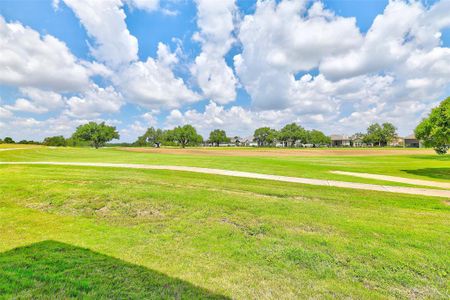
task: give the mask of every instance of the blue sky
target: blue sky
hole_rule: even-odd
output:
[[[60,134],[68,136],[76,126],[89,120],[106,121],[120,128],[122,141],[132,141],[150,125],[166,128],[190,122],[204,135],[214,128],[224,128],[230,136],[249,135],[259,126],[281,127],[288,122],[297,122],[308,128],[318,128],[329,134],[362,132],[370,122],[392,121],[403,135],[410,133],[421,118],[450,92],[450,19],[449,1],[412,2],[372,0],[286,1],[208,1],[168,0],[93,1],[88,5],[82,1],[4,1],[0,2],[0,14],[3,18],[1,40],[4,45],[0,61],[0,84],[0,136],[10,135],[17,139],[41,139],[46,136]],[[45,36],[52,36],[55,40],[48,41]]]

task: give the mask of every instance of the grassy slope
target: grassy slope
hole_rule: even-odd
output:
[[[273,182],[234,178],[178,172],[43,166],[0,166],[0,252],[48,240],[63,242],[69,247],[78,246],[144,267],[150,272],[157,272],[172,280],[177,278],[190,283],[180,293],[188,298],[197,293],[211,293],[237,298],[291,298],[311,296],[322,297],[384,298],[389,297],[425,297],[444,298],[449,296],[450,207],[441,199]],[[150,291],[163,296],[174,293],[170,284],[166,291],[149,278],[146,282],[124,274],[122,262],[110,261],[105,271],[98,271],[100,278],[89,276],[88,272],[73,271],[71,261],[60,257],[50,258],[47,263],[34,259],[32,265],[23,264],[19,248],[19,259],[16,251],[6,252],[0,256],[0,270],[10,269],[6,276],[0,276],[0,290],[25,295],[88,295],[97,289],[100,296],[109,288],[107,282],[125,280],[126,284],[117,286],[115,292],[132,297],[127,284],[136,285],[136,291],[146,292],[145,286],[151,285]],[[61,160],[100,161],[103,155],[105,161],[160,163],[199,163],[199,158],[162,157],[158,159],[148,155],[132,155],[112,150],[93,151],[76,149],[56,151],[45,158],[45,152],[21,151],[1,156],[1,160]],[[53,267],[67,276],[64,280],[48,280],[48,272]],[[280,162],[270,160],[279,172],[295,172],[296,168],[278,169]],[[433,166],[445,166],[446,162],[432,161]],[[71,286],[77,280],[82,280],[82,286]],[[215,157],[205,163],[215,166]],[[250,160],[261,167],[264,161]]]
[[[431,155],[408,155],[406,149],[404,155],[390,156],[343,156],[321,157],[244,157],[222,156],[201,156],[185,155],[138,153],[129,152],[113,149],[102,149],[96,150],[87,148],[79,149],[68,148],[64,149],[43,149],[20,150],[0,152],[0,161],[70,161],[103,162],[158,164],[196,166],[274,174],[302,177],[372,183],[378,183],[390,185],[406,185],[398,183],[367,179],[328,173],[332,170],[338,170],[356,172],[363,172],[439,181],[450,181],[450,155],[443,156]]]

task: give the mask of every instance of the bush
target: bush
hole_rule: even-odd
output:
[[[48,137],[44,139],[43,144],[47,146],[50,146],[63,147],[67,146],[67,140],[62,136],[54,136],[52,137]]]

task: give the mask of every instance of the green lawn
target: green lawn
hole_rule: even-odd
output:
[[[278,299],[310,297],[321,298],[448,298],[450,294],[450,206],[447,199],[266,181],[170,171],[58,166],[0,165],[0,298],[78,297],[99,298],[198,298]],[[44,149],[0,151],[0,161],[89,161],[191,165],[320,178],[339,176],[326,173],[330,169],[379,173],[433,180],[448,180],[448,157],[425,156],[361,157],[210,157],[132,153],[109,149]],[[434,169],[417,174],[402,170]]]
[[[335,156],[325,157],[321,156],[309,157],[293,156],[285,157],[253,157],[182,155],[129,152],[111,148],[102,149],[76,148],[60,148],[54,149],[39,148],[35,149],[20,150],[0,152],[0,161],[69,161],[92,162],[133,163],[194,166],[206,167],[271,174],[357,182],[393,185],[407,185],[405,184],[334,174],[328,172],[334,170],[357,172],[363,172],[437,181],[450,181],[450,155],[440,156],[434,154],[426,155],[408,155],[408,149],[398,151],[404,155],[376,156]],[[253,148],[248,151],[258,151]],[[210,151],[216,151],[212,147]],[[232,147],[229,151],[233,151]]]

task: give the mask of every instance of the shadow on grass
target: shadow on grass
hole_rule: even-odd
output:
[[[87,298],[156,299],[227,299],[226,297],[218,295],[184,281],[170,277],[158,272],[114,258],[88,250],[59,242],[49,240],[14,249],[0,254],[0,294],[6,298]]]
[[[408,157],[416,159],[430,160],[439,161],[450,161],[450,154],[443,155],[439,155],[435,154],[436,155],[412,155],[408,156]]]
[[[401,170],[404,172],[411,174],[417,175],[424,176],[441,179],[450,179],[450,168],[422,168],[424,169],[408,170]]]

